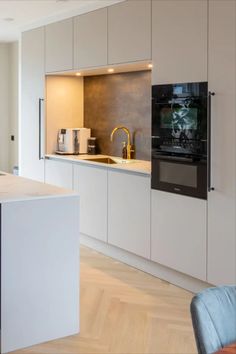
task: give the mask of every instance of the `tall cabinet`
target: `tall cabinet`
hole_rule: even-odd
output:
[[[212,186],[214,190],[208,194],[208,271],[207,278],[208,282],[215,284],[232,284],[236,283],[236,229],[235,225],[236,209],[236,125],[236,12],[236,2],[231,0],[209,0],[209,40],[208,73],[209,90],[215,92],[215,96],[212,97],[211,113],[212,127],[211,137],[212,159],[211,164]]]
[[[22,36],[22,55],[21,59],[22,63],[21,90],[21,111],[20,134],[20,175],[29,178],[40,181],[44,181],[44,161],[39,157],[42,154],[43,144],[42,136],[44,128],[42,124],[43,122],[43,117],[44,103],[42,99],[44,98],[44,28],[42,27],[23,33]]]

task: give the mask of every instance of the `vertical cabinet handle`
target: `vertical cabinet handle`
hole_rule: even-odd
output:
[[[42,120],[43,122],[42,116],[43,108],[42,110],[42,105],[44,101],[44,99],[43,98],[39,98],[39,160],[40,160],[44,159],[44,155],[42,151],[43,141],[42,143],[42,138],[44,133],[42,127]]]
[[[208,141],[207,145],[208,157],[208,172],[207,170],[208,176],[208,192],[215,190],[213,189],[215,188],[211,186],[211,100],[212,96],[215,96],[215,93],[210,91],[209,90],[208,97],[208,106],[207,123]]]

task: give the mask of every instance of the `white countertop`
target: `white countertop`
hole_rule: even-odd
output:
[[[51,159],[55,159],[74,162],[103,167],[106,167],[113,170],[121,170],[129,172],[142,173],[140,174],[150,175],[151,173],[151,162],[149,161],[139,160],[133,159],[135,160],[123,160],[122,158],[105,155],[89,155],[85,154],[81,155],[64,155],[50,154],[45,157]],[[87,161],[87,159],[101,158],[105,158],[108,157],[116,160],[120,162],[119,163],[113,164],[109,164],[98,162],[91,161]]]
[[[54,186],[35,181],[28,179],[1,172],[0,178],[0,203],[8,202],[29,200],[47,198],[78,195],[72,191]]]

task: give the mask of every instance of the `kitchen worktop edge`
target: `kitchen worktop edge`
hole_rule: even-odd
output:
[[[151,175],[151,163],[150,161],[140,160],[133,160],[129,163],[125,163],[109,164],[91,161],[89,161],[86,159],[101,158],[109,157],[112,158],[117,159],[117,157],[105,155],[89,155],[85,154],[81,155],[67,155],[47,154],[49,155],[45,155],[46,159],[59,160],[63,161],[76,163],[81,164],[88,166],[100,167],[110,169],[108,170],[121,171],[131,173],[141,174],[149,176]]]

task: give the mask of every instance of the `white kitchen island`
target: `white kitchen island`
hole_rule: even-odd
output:
[[[0,176],[1,260],[1,353],[6,353],[36,344],[62,337],[79,333],[79,199],[78,195],[70,191],[12,175],[5,174]]]

